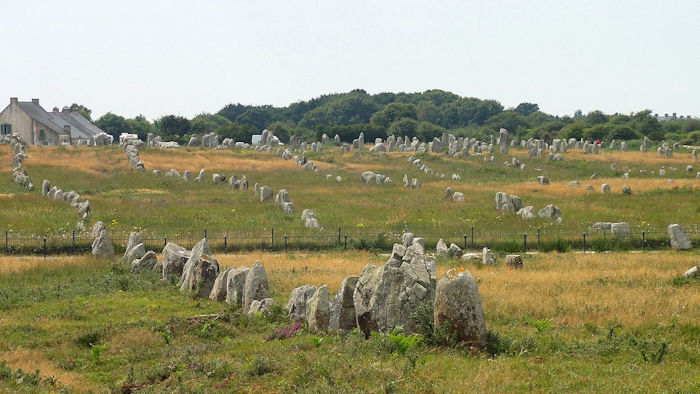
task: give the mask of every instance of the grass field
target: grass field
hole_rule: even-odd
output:
[[[216,151],[186,148],[178,150],[142,148],[140,156],[146,167],[146,173],[135,172],[128,166],[123,151],[116,147],[29,147],[25,167],[38,187],[44,178],[65,190],[75,190],[91,201],[94,220],[103,220],[113,232],[127,233],[135,228],[160,236],[199,235],[206,229],[212,234],[235,233],[268,233],[272,227],[279,233],[299,234],[306,233],[299,216],[304,208],[313,208],[324,230],[320,233],[334,234],[339,226],[346,232],[374,234],[401,231],[405,228],[423,234],[461,234],[473,226],[480,232],[532,234],[538,226],[548,233],[579,233],[596,221],[628,221],[635,231],[662,232],[671,222],[690,226],[700,223],[700,180],[684,169],[693,162],[689,152],[678,152],[669,160],[654,153],[618,152],[586,155],[572,149],[561,162],[548,161],[544,158],[529,158],[524,149],[513,149],[510,156],[497,155],[494,164],[475,156],[458,159],[436,154],[417,155],[427,165],[446,178],[421,173],[407,159],[410,153],[389,153],[385,159],[361,150],[343,154],[333,147],[307,154],[320,168],[319,174],[303,171],[291,161],[285,161],[271,153],[234,150]],[[0,227],[13,233],[52,234],[71,233],[77,221],[74,210],[65,203],[45,200],[38,191],[30,193],[13,183],[8,169],[7,176],[0,177]],[[520,195],[525,205],[532,205],[538,210],[548,204],[560,206],[565,222],[559,226],[544,218],[524,221],[514,214],[494,211],[494,196],[497,191]],[[271,186],[274,192],[286,187],[295,206],[294,215],[288,216],[272,203],[260,203],[251,192],[255,183]],[[248,176],[251,191],[232,191],[227,185],[212,185],[211,174],[216,172],[226,175]],[[206,183],[194,183],[150,174],[153,169],[165,170],[192,171],[194,177],[202,167],[207,169]],[[362,185],[359,174],[366,169],[388,175],[395,181],[389,185]],[[444,188],[449,187],[466,195],[465,203],[452,203],[444,199]],[[418,178],[423,186],[418,190],[404,189],[401,180],[404,174]],[[527,165],[524,170],[504,166],[512,155]],[[0,161],[11,163],[10,146],[0,146]],[[539,175],[547,175],[552,183],[543,187],[534,180]],[[623,184],[629,184],[635,194],[626,197],[620,193]],[[579,180],[583,186],[575,190],[566,186],[570,180]],[[342,183],[324,179],[326,174],[343,176]],[[602,183],[611,184],[612,194],[600,193]],[[630,179],[621,179],[625,165],[631,168]],[[462,181],[449,180],[452,173],[460,174]],[[666,167],[667,175],[660,178],[657,170]],[[610,162],[617,162],[617,170],[610,170]],[[594,172],[600,174],[598,179],[589,179]],[[593,186],[593,191],[584,190],[587,183]]]
[[[694,392],[700,389],[700,324],[700,282],[677,279],[688,267],[698,263],[696,253],[655,252],[642,254],[542,254],[525,256],[525,269],[517,272],[504,267],[468,266],[479,285],[491,339],[486,350],[434,346],[424,342],[405,347],[402,335],[364,340],[359,333],[324,335],[301,331],[289,339],[265,340],[274,330],[290,324],[280,311],[249,318],[219,303],[193,299],[178,292],[175,286],[148,274],[133,274],[118,265],[85,257],[24,258],[0,257],[0,332],[0,391],[105,391],[109,390],[180,391],[329,391],[412,392],[595,391]],[[283,305],[292,289],[300,284],[328,285],[334,293],[345,275],[358,274],[366,263],[381,264],[388,257],[359,251],[347,252],[276,254],[260,252],[218,256],[222,267],[248,265],[258,259],[266,265],[274,301]],[[439,276],[458,262],[450,260],[438,260]],[[191,317],[224,311],[226,315],[216,320]]]

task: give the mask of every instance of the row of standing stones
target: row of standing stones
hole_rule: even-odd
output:
[[[417,328],[413,315],[420,307],[432,306],[434,313],[434,324],[456,339],[475,346],[483,346],[486,339],[486,326],[478,287],[472,275],[465,268],[453,268],[437,281],[435,257],[425,252],[423,239],[404,232],[401,244],[394,244],[391,256],[383,266],[367,265],[359,275],[344,278],[337,293],[332,298],[327,285],[319,286],[307,285],[294,288],[286,305],[291,321],[305,322],[312,331],[325,332],[358,328],[368,337],[372,331],[387,333],[398,327],[413,333]],[[129,264],[133,272],[156,271],[165,279],[179,278],[180,291],[199,297],[235,305],[250,315],[267,310],[273,305],[265,267],[257,261],[250,267],[231,268],[221,271],[208,246],[206,239],[201,239],[191,251],[173,243],[166,243],[159,262],[155,252],[145,250],[140,233],[134,232],[130,236],[122,262]],[[114,256],[114,250],[104,225],[99,221],[93,228],[93,255]]]

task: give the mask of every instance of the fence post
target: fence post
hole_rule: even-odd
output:
[[[288,242],[288,237],[285,233],[284,238],[284,248],[286,251]]]
[[[338,245],[342,244],[341,243],[341,228],[339,225],[338,230]]]
[[[540,230],[541,232],[540,226],[538,226],[537,231],[537,248],[539,251],[540,247]]]
[[[606,230],[604,226],[602,229],[603,233],[603,237],[606,238]]]
[[[43,252],[44,258],[46,258],[47,250],[46,239],[44,236],[43,241]]]
[[[224,251],[226,255],[227,253],[227,235],[225,235],[224,238]]]
[[[344,235],[344,249],[347,249],[348,241],[347,243],[348,238],[348,234],[346,232]]]
[[[527,234],[525,233],[523,233],[523,251],[526,252],[527,250]]]
[[[583,238],[583,252],[585,255],[586,249],[586,234],[585,232],[582,234]]]
[[[646,241],[645,238],[645,231],[642,231],[642,249],[644,252],[645,248]]]
[[[464,249],[468,248],[467,247],[467,239],[468,237],[465,233],[464,236]]]
[[[271,248],[274,248],[274,227],[271,227]]]
[[[167,244],[167,237],[164,237],[164,248]]]
[[[5,234],[5,249],[9,252],[8,232],[6,229]]]
[[[204,232],[204,238],[207,238],[207,230],[205,227]]]
[[[73,230],[72,233],[72,246],[75,251],[76,246],[75,241],[75,230]]]
[[[471,229],[471,245],[473,249],[474,247],[474,227],[472,224]]]

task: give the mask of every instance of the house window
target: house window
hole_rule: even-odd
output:
[[[3,124],[1,125],[0,126],[0,134],[11,134],[11,124]]]
[[[46,139],[46,135],[45,130],[41,129],[39,131],[39,138],[42,142],[43,141]]]

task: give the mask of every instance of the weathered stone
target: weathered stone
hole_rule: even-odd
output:
[[[510,204],[510,200],[509,195],[503,192],[497,192],[495,196],[496,210],[512,210],[512,208]]]
[[[243,292],[242,303],[243,312],[247,313],[253,300],[262,300],[270,296],[270,292],[265,267],[258,261],[256,261],[247,273]]]
[[[523,267],[522,257],[519,255],[506,255],[506,259],[505,260],[506,266],[516,269],[522,269]]]
[[[485,319],[481,299],[476,282],[469,272],[462,268],[453,268],[447,272],[443,278],[437,283],[434,306],[434,320],[435,326],[462,342],[481,347],[485,345],[486,337],[486,330]]]
[[[268,186],[261,186],[259,190],[259,194],[260,202],[272,201],[273,197],[273,193],[272,189]]]
[[[609,193],[611,191],[611,187],[607,184],[602,184],[601,189],[602,192],[605,193]]]
[[[405,256],[392,256],[382,268],[371,265],[365,267],[358,281],[353,297],[358,326],[367,337],[371,331],[386,333],[399,326],[410,332],[415,330],[415,324],[410,315],[419,307],[433,302],[435,287],[435,262],[425,256],[424,249],[418,238],[414,238],[412,245],[405,249]]]
[[[496,265],[495,256],[489,248],[485,247],[484,247],[482,251],[482,263],[485,265]]]
[[[262,313],[269,310],[274,304],[274,300],[271,298],[265,298],[261,300],[253,300],[247,312],[247,316],[253,316],[257,314]]]
[[[700,278],[700,269],[698,266],[694,266],[685,272],[682,276],[689,279]]]
[[[288,191],[286,189],[283,189],[279,190],[275,198],[275,204],[280,205],[280,206],[285,202],[289,202],[291,201],[289,197]]]
[[[436,255],[439,256],[443,256],[447,255],[448,248],[443,239],[440,239],[437,244],[436,249]]]
[[[145,248],[143,243],[139,243],[126,251],[122,259],[123,262],[127,262],[132,261],[135,259],[139,259],[145,255],[146,253]]]
[[[315,293],[318,288],[315,286],[305,285],[295,288],[292,292],[285,308],[289,312],[290,318],[293,322],[306,322],[307,320],[306,306],[308,302]]]
[[[631,235],[631,228],[629,224],[625,222],[621,222],[617,223],[611,223],[610,229],[612,235],[620,237],[627,237]]]
[[[162,261],[154,268],[161,271],[164,279],[172,277],[180,278],[182,275],[182,271],[184,266],[187,262],[191,254],[189,250],[174,243],[168,241],[162,252]]]
[[[142,236],[140,232],[131,232],[125,249],[125,253],[122,259],[123,262],[130,262],[134,260],[142,257],[145,253],[145,249],[143,245],[143,241]],[[140,244],[140,251],[131,251]]]
[[[463,193],[461,192],[454,192],[452,195],[452,201],[456,202],[460,202],[465,201],[465,197]]]
[[[309,329],[312,331],[327,331],[329,326],[330,314],[330,297],[328,287],[325,285],[319,287],[309,300],[306,306],[307,321]]]
[[[233,305],[237,307],[242,307],[243,296],[247,274],[249,272],[249,268],[245,267],[240,267],[230,271],[227,277],[226,288],[226,303]]]
[[[537,182],[542,185],[548,185],[550,182],[548,178],[544,176],[538,176],[537,178]]]
[[[92,234],[94,238],[92,245],[92,254],[99,257],[109,257],[114,256],[114,248],[111,239],[108,234],[103,222],[99,221],[93,226],[92,230]]]
[[[446,255],[449,257],[457,257],[462,255],[462,250],[460,247],[453,243],[452,242],[447,250]]]
[[[546,218],[554,220],[561,218],[561,210],[557,207],[553,205],[550,204],[545,207],[538,212],[538,216],[541,218]]]
[[[520,216],[523,220],[527,220],[532,219],[536,217],[533,206],[527,206],[518,210],[516,214]]]
[[[235,268],[229,268],[219,273],[214,283],[210,294],[209,299],[216,302],[225,301],[227,297],[227,292],[228,276],[231,271],[235,271]]]
[[[141,258],[134,259],[131,264],[131,271],[134,272],[149,271],[154,269],[158,262],[156,253],[152,251],[147,251],[149,252],[144,253]]]
[[[688,250],[692,248],[692,244],[688,237],[679,224],[673,224],[669,225],[667,230],[670,241],[671,247],[676,250]]]
[[[622,194],[627,195],[631,195],[632,193],[632,192],[631,188],[627,185],[623,185],[622,190]]]
[[[357,326],[353,296],[359,277],[360,276],[351,276],[344,278],[339,289],[331,303],[330,310],[329,327],[329,331],[346,330],[352,330]]]
[[[50,183],[48,180],[44,179],[42,183],[42,194],[45,198],[48,194],[50,189]]]
[[[188,293],[192,293],[201,298],[208,298],[211,293],[214,283],[219,273],[219,266],[218,262],[212,255],[207,243],[206,237],[198,242],[192,250],[189,258],[184,266],[180,286],[180,291]]]

